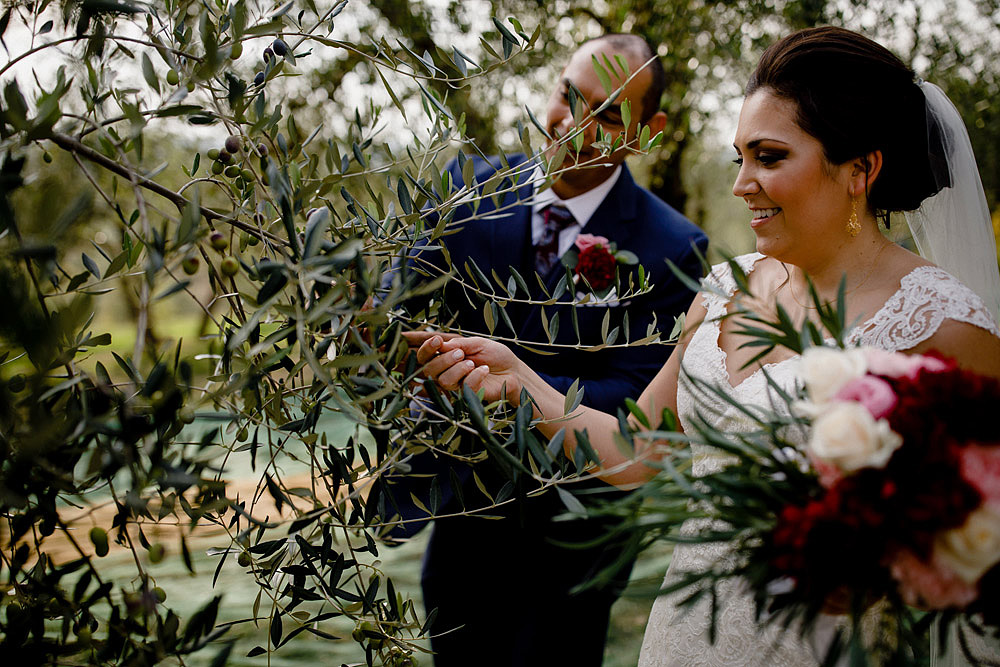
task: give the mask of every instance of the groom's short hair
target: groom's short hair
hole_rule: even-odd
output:
[[[641,100],[642,110],[641,122],[647,122],[660,108],[660,102],[666,86],[666,77],[662,64],[655,50],[644,38],[636,34],[622,33],[609,33],[593,39],[592,42],[606,42],[617,50],[628,53],[641,62],[646,63],[645,67],[651,74],[650,80]]]

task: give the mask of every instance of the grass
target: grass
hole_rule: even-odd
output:
[[[167,594],[166,604],[186,619],[215,595],[222,594],[219,622],[235,621],[249,617],[258,590],[252,579],[232,559],[224,566],[214,587],[212,580],[219,556],[211,557],[202,549],[193,553],[196,575],[189,574],[178,557],[169,557],[150,570],[157,583]],[[221,642],[236,641],[227,664],[233,667],[290,667],[310,665],[364,664],[363,650],[350,637],[352,625],[332,623],[329,629],[341,639],[329,641],[303,633],[269,656],[245,657],[256,646],[267,646],[267,621],[254,624],[250,622],[234,625]],[[635,667],[647,618],[653,600],[645,596],[633,597],[628,591],[612,608],[608,642],[603,667]],[[419,537],[397,548],[379,550],[382,569],[391,574],[396,585],[420,604],[419,569],[427,537]],[[669,546],[656,545],[642,555],[633,573],[633,580],[638,584],[645,580],[661,580],[669,558]],[[127,551],[110,554],[102,564],[102,571],[117,582],[134,575],[134,566]],[[184,661],[187,666],[199,667],[208,666],[218,650],[208,649]],[[430,665],[430,658],[420,659],[421,665]],[[265,607],[262,603],[260,616],[266,616]]]
[[[222,596],[219,623],[245,621],[234,624],[215,649],[209,649],[187,659],[182,663],[193,667],[207,667],[226,642],[236,642],[227,665],[283,667],[297,665],[364,665],[364,651],[351,637],[353,623],[346,619],[334,619],[323,624],[323,630],[338,636],[337,640],[327,640],[303,633],[271,654],[250,658],[246,655],[256,646],[267,647],[268,618],[271,613],[269,598],[263,595],[258,622],[246,621],[251,615],[259,588],[247,571],[236,563],[234,554],[228,555],[213,587],[213,578],[221,556],[208,556],[210,547],[227,547],[230,540],[223,534],[197,537],[189,541],[195,574],[183,567],[177,535],[166,529],[158,534],[155,525],[144,528],[151,540],[161,540],[169,552],[161,563],[147,566],[156,584],[167,593],[166,604],[185,620],[217,594]],[[604,662],[605,667],[633,667],[636,663],[652,598],[637,591],[661,580],[669,560],[670,548],[666,545],[656,545],[641,555],[632,575],[634,584],[614,606]],[[397,590],[414,601],[424,618],[419,583],[421,560],[430,531],[423,531],[414,539],[399,547],[379,549],[378,568],[391,577]],[[102,575],[127,589],[137,574],[131,553],[123,549],[112,549],[112,553],[99,562]],[[230,457],[224,477],[231,483],[231,498],[238,487],[243,493],[257,484],[261,470],[252,473],[246,457]],[[320,426],[332,443],[343,441],[355,431],[353,425],[335,415],[323,421]],[[283,467],[286,474],[295,475],[303,472],[292,465]],[[420,665],[431,665],[430,656],[421,656]],[[295,621],[286,619],[285,633],[289,632]],[[201,420],[192,427],[198,430]]]

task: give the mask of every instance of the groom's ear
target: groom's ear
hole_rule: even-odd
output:
[[[649,136],[651,138],[655,136],[660,132],[665,131],[667,117],[664,111],[658,111],[645,123],[649,128],[650,131]]]

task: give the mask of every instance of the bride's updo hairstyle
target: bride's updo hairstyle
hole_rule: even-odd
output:
[[[887,49],[858,33],[835,27],[821,27],[797,31],[770,46],[763,55],[747,86],[746,96],[765,88],[782,98],[794,101],[798,108],[798,125],[822,144],[826,158],[833,164],[838,165],[878,150],[882,152],[882,167],[874,182],[869,184],[868,198],[870,207],[888,224],[888,212],[914,210],[925,199],[949,184],[932,162],[931,152],[940,152],[940,138],[929,138],[924,95],[917,85],[913,71]]]

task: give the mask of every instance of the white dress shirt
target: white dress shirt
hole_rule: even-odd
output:
[[[560,199],[551,188],[538,191],[538,187],[544,182],[544,172],[537,166],[531,178],[535,185],[534,201],[532,205],[532,244],[536,245],[543,233],[544,225],[543,209],[552,204],[563,205],[573,216],[576,222],[562,230],[559,237],[558,256],[561,256],[571,248],[578,236],[602,203],[621,175],[622,168],[620,164],[607,179],[592,189],[578,196],[565,200]]]

